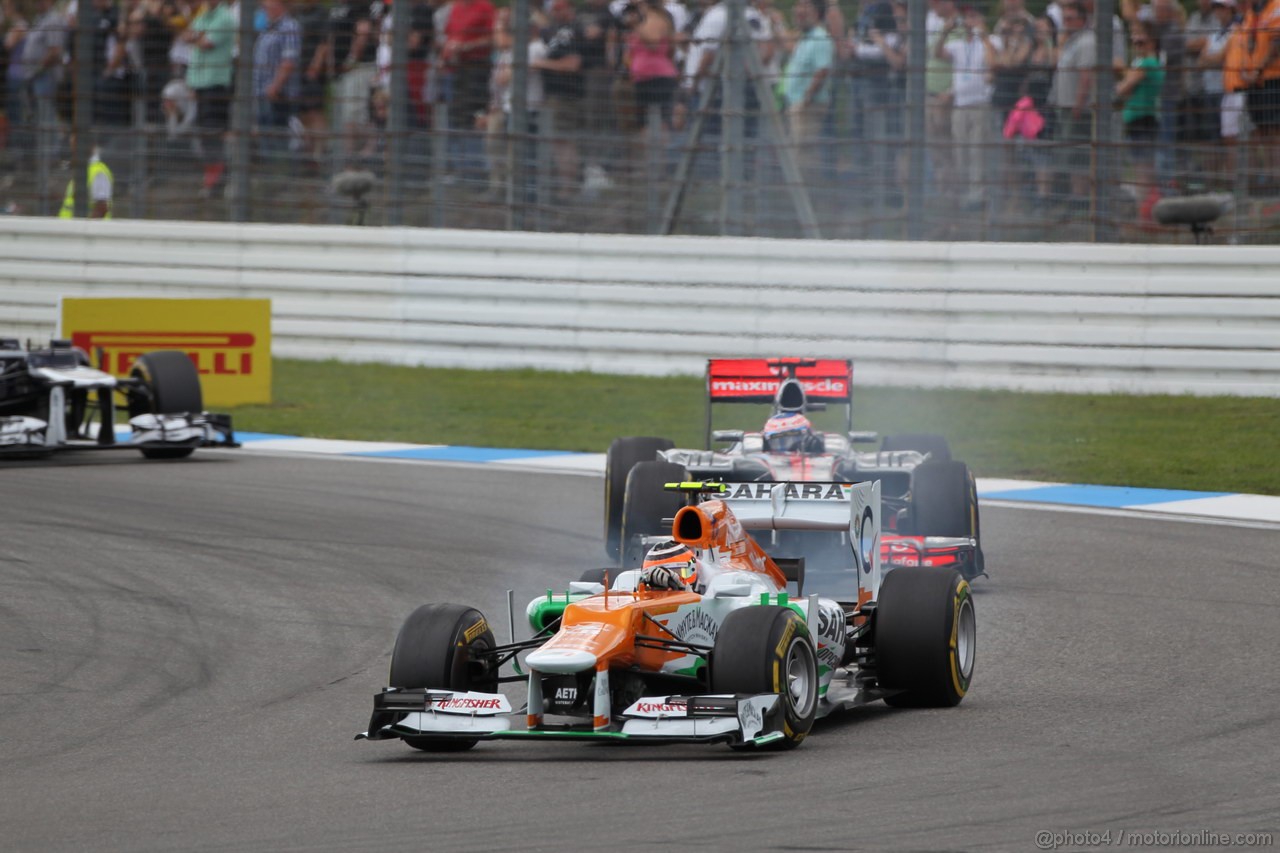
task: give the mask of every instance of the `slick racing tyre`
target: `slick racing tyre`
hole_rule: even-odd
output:
[[[138,358],[131,372],[133,378],[140,381],[145,391],[129,393],[128,406],[130,418],[145,414],[188,414],[204,412],[200,380],[195,365],[184,352],[170,350],[150,352]],[[194,452],[194,447],[142,447],[141,452],[147,459],[171,459],[187,457]]]
[[[453,604],[428,604],[417,608],[406,620],[397,636],[390,664],[389,685],[393,687],[441,689],[497,693],[497,673],[483,657],[483,653],[496,647],[494,636],[483,614],[474,608]],[[423,737],[403,738],[410,746],[424,751],[447,752],[471,749],[478,741]]]
[[[658,451],[674,448],[674,442],[664,438],[642,436],[617,438],[611,443],[606,455],[604,508],[605,545],[608,556],[615,561],[620,561],[621,526],[626,480],[631,470],[638,462],[656,461]]]
[[[725,618],[716,637],[711,659],[711,694],[780,694],[774,713],[774,725],[785,736],[770,746],[776,749],[789,749],[798,746],[810,731],[816,718],[819,690],[815,648],[804,619],[790,607],[759,605],[734,610]]]
[[[682,465],[660,461],[640,462],[632,468],[626,480],[620,530],[621,564],[623,569],[639,567],[643,563],[645,548],[639,537],[648,536],[671,536],[670,524],[663,525],[663,519],[671,519],[685,503],[681,493],[664,491],[664,483],[684,481],[686,472]]]
[[[884,576],[874,614],[874,636],[877,677],[881,688],[904,691],[885,698],[886,704],[901,707],[947,707],[959,704],[969,689],[973,674],[976,651],[976,617],[969,583],[953,570],[909,567],[896,569]]]
[[[882,440],[881,451],[893,451],[910,450],[928,454],[931,461],[947,462],[951,460],[949,445],[945,437],[937,434],[923,434],[908,433],[889,435]]]
[[[977,509],[970,470],[961,461],[937,462],[930,461],[917,466],[911,473],[911,502],[916,536],[976,537]]]

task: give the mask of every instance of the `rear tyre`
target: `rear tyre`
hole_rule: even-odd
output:
[[[497,693],[497,671],[482,658],[482,653],[497,646],[484,614],[474,608],[453,604],[430,604],[419,607],[406,619],[397,637],[391,660],[389,682],[391,687],[440,689]],[[423,737],[404,738],[407,744],[416,749],[435,752],[456,752],[472,748],[479,741]]]
[[[681,493],[664,491],[664,483],[684,481],[686,474],[684,467],[673,463],[654,461],[637,463],[631,470],[626,480],[620,530],[621,565],[624,569],[639,567],[643,561],[645,549],[639,537],[670,535],[670,526],[663,524],[663,518],[671,518],[685,504]]]
[[[657,460],[658,451],[674,448],[674,443],[668,439],[656,437],[623,437],[613,440],[606,455],[604,508],[605,516],[605,545],[608,556],[615,561],[620,560],[621,525],[627,475],[637,463]]]
[[[194,364],[184,352],[168,350],[148,353],[137,359],[130,375],[141,382],[145,391],[129,393],[128,406],[130,418],[145,414],[190,414],[203,412],[202,393],[199,376]],[[140,448],[142,455],[149,459],[174,459],[188,457],[195,451],[193,447]]]
[[[796,611],[788,607],[760,605],[733,610],[723,621],[717,634],[711,660],[711,693],[760,694],[777,693],[780,698],[773,714],[776,728],[785,736],[769,746],[775,749],[790,749],[799,745],[810,731],[816,718],[819,690],[815,648],[805,622]]]
[[[875,610],[875,648],[878,683],[885,689],[904,691],[884,699],[887,704],[898,707],[948,707],[957,705],[966,695],[972,679],[976,654],[976,620],[970,585],[956,572],[948,569],[898,568],[884,576]]]
[[[944,436],[936,434],[924,434],[908,433],[885,436],[882,442],[881,451],[893,451],[910,450],[929,454],[931,461],[937,461],[946,462],[951,460],[951,454],[947,440]]]
[[[965,464],[957,461],[941,462],[928,461],[918,466],[911,473],[911,501],[915,533],[921,536],[978,537],[976,492],[971,472]]]

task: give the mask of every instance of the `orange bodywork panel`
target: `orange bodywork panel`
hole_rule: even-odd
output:
[[[780,588],[785,589],[787,581],[783,573],[769,556],[745,530],[723,500],[710,500],[695,506],[684,507],[676,513],[673,525],[673,539],[686,545],[703,549],[715,548],[720,553],[720,569],[755,572],[769,576]]]
[[[560,630],[541,647],[541,651],[562,650],[585,651],[611,666],[638,666],[642,669],[656,671],[669,660],[679,657],[681,653],[635,647],[635,635],[664,636],[661,630],[646,619],[646,614],[654,619],[673,612],[682,605],[698,603],[702,598],[694,592],[642,590],[635,592],[612,592],[595,595],[568,605],[563,614]]]

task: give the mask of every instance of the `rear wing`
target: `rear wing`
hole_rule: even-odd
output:
[[[852,431],[852,361],[847,359],[765,358],[711,358],[707,364],[706,448],[711,449],[712,405],[718,403],[774,403],[782,383],[790,377],[800,382],[807,403],[844,405],[846,409],[846,431]]]

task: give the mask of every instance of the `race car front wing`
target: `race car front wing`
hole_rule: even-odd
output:
[[[522,729],[512,728],[512,708],[505,695],[442,690],[386,688],[376,696],[368,731],[357,734],[356,739],[376,740],[418,738],[469,740],[528,739],[581,739],[641,743],[728,743],[735,746],[762,746],[785,737],[772,721],[779,698],[777,694],[641,697],[619,715],[618,720],[607,729],[595,729],[591,724],[539,725]]]

